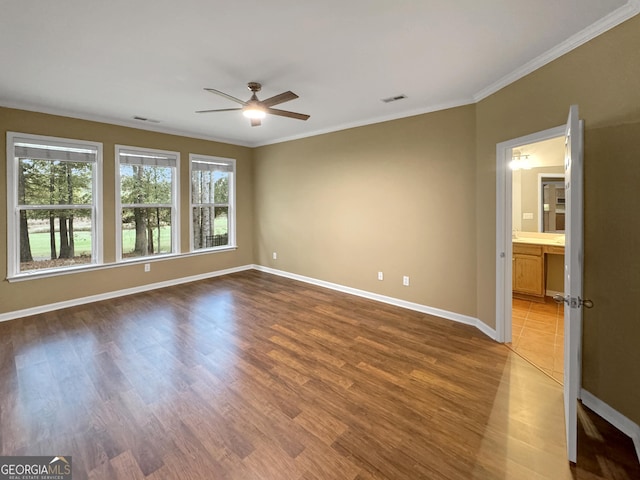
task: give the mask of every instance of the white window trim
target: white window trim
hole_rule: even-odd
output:
[[[189,153],[189,227],[190,249],[191,253],[208,252],[222,250],[222,251],[237,248],[236,239],[236,159],[221,157]],[[193,232],[193,209],[195,205],[203,205],[193,203],[192,181],[193,162],[197,160],[214,163],[217,161],[232,166],[229,185],[228,222],[229,222],[228,231],[228,245],[195,249],[195,240]]]
[[[181,254],[180,241],[180,199],[179,195],[180,173],[180,152],[164,150],[122,145],[115,145],[115,201],[116,263],[134,263],[143,260],[149,260],[170,257],[174,257]],[[123,151],[134,151],[149,155],[161,155],[172,156],[176,158],[176,165],[173,171],[172,186],[172,205],[170,205],[172,212],[171,218],[172,226],[171,236],[172,252],[164,254],[158,254],[127,258],[122,258],[122,208],[128,205],[122,203],[120,185],[121,181],[120,170],[120,153]],[[149,204],[150,208],[157,205]]]
[[[27,278],[49,274],[57,274],[72,271],[83,270],[103,264],[103,225],[102,178],[103,144],[98,142],[22,133],[9,131],[7,135],[6,150],[7,178],[7,279]],[[90,264],[20,272],[19,247],[19,216],[16,191],[18,191],[17,164],[14,145],[17,139],[41,142],[54,146],[75,147],[82,146],[89,147],[96,150],[96,161],[94,167],[92,183],[92,195],[93,203],[91,207],[92,213],[92,260]]]

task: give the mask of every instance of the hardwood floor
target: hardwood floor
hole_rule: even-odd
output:
[[[74,479],[275,479],[279,480],[404,479],[556,479],[640,478],[640,469],[630,440],[588,410],[580,408],[579,466],[571,468],[566,460],[561,386],[505,347],[490,340],[475,328],[255,271],[251,271],[39,315],[0,324],[0,455],[72,455]]]

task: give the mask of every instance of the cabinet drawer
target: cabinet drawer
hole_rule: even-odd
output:
[[[564,255],[564,247],[560,246],[547,246],[546,249],[546,253],[551,254]]]
[[[522,254],[529,255],[542,256],[542,246],[537,245],[525,244],[513,243],[513,254]]]

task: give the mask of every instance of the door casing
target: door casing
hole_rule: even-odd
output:
[[[509,165],[515,148],[542,141],[565,136],[566,124],[499,143],[496,147],[496,340],[503,343],[510,342],[512,338],[512,243],[512,175]]]

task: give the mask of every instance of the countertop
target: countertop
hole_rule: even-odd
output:
[[[549,234],[530,232],[519,232],[516,237],[512,238],[513,243],[530,244],[548,246],[565,246],[565,234]]]

